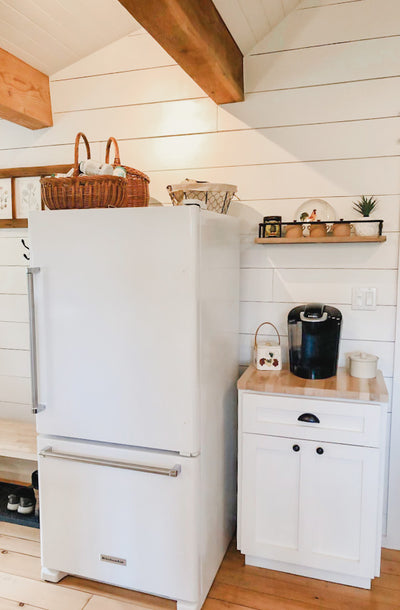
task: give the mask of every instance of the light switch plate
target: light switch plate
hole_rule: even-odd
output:
[[[376,300],[377,292],[376,288],[372,287],[354,287],[352,290],[352,310],[376,310]]]

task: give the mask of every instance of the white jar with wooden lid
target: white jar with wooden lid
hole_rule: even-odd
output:
[[[361,352],[356,352],[349,354],[350,372],[351,376],[363,379],[368,379],[375,378],[377,373],[377,365],[378,357],[374,355]]]

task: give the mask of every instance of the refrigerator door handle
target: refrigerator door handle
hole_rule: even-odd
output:
[[[40,267],[28,267],[27,270],[28,297],[29,311],[30,352],[31,376],[32,414],[37,414],[45,409],[45,405],[39,404],[38,395],[37,364],[36,332],[35,300],[34,297],[34,285],[33,276],[40,271]]]
[[[52,447],[47,447],[39,452],[39,456],[43,458],[47,458],[49,457],[64,460],[68,460],[76,462],[91,464],[121,469],[130,470],[173,477],[177,477],[181,471],[181,467],[179,464],[175,464],[172,468],[168,468],[139,464],[108,460],[64,453],[53,451]]]

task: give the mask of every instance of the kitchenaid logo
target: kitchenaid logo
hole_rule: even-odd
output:
[[[102,561],[103,561],[119,565],[124,565],[125,567],[127,563],[125,559],[120,558],[102,554],[101,555],[100,557]]]

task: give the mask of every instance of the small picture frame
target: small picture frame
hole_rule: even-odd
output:
[[[0,219],[12,219],[12,183],[11,178],[2,178],[0,181]]]
[[[41,193],[40,176],[35,176],[33,177],[21,177],[15,179],[15,214],[16,218],[27,218],[30,211],[33,211],[42,209],[41,198]]]
[[[66,165],[54,165],[30,167],[0,169],[0,228],[23,228],[28,226],[28,217],[30,211],[42,209],[41,198],[41,190],[40,179],[41,177],[59,173],[66,173],[70,170],[71,164]]]

